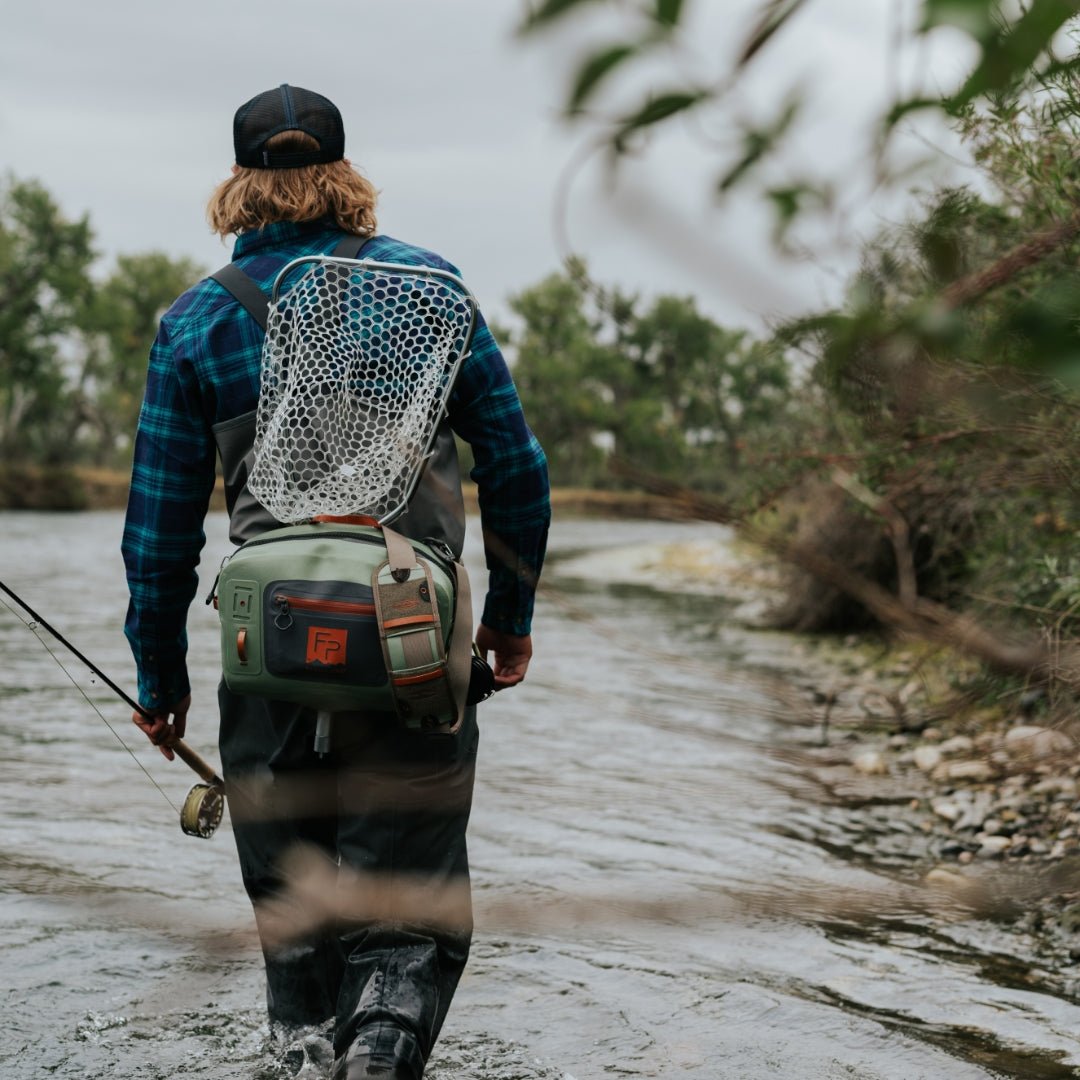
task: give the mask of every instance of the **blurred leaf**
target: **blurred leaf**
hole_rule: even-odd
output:
[[[578,72],[576,80],[570,94],[566,109],[567,113],[571,115],[579,113],[585,102],[599,84],[616,66],[635,54],[639,47],[631,43],[610,48],[589,57]]]
[[[985,41],[981,60],[964,85],[948,104],[954,110],[980,96],[1006,90],[1016,85],[1032,68],[1037,60],[1050,46],[1055,35],[1069,18],[1075,15],[1080,7],[1078,0],[1031,0],[1030,6],[1012,26]]]
[[[769,0],[762,10],[760,17],[749,38],[741,50],[736,63],[737,68],[745,66],[787,21],[807,0]]]
[[[775,211],[774,242],[781,244],[801,212],[809,206],[821,207],[829,204],[832,194],[826,189],[807,182],[801,182],[789,186],[767,189],[765,194]]]
[[[885,114],[882,124],[882,130],[886,135],[902,120],[907,116],[915,112],[933,108],[942,108],[942,103],[941,99],[923,98],[915,98],[898,102]]]
[[[520,28],[520,32],[527,32],[554,21],[561,17],[575,7],[582,7],[586,4],[596,2],[596,0],[545,0],[538,6],[530,10]]]
[[[1048,283],[1010,309],[1003,322],[1003,332],[1015,338],[1013,361],[1025,366],[1044,369],[1049,366],[1075,365],[1080,358],[1080,333],[1077,328],[1080,317],[1080,284],[1059,280]]]
[[[987,41],[999,33],[999,17],[1000,0],[924,0],[924,19],[920,30],[924,32],[939,26],[952,26],[963,30],[978,41]]]
[[[764,128],[755,128],[745,131],[743,135],[743,156],[722,178],[718,186],[719,193],[725,193],[737,183],[767,154],[776,146],[791,126],[800,110],[801,104],[799,98],[791,98],[773,124]]]
[[[1061,382],[1065,386],[1075,390],[1080,390],[1080,365],[1074,360],[1051,362],[1044,365],[1045,373]]]
[[[668,28],[674,27],[679,21],[683,5],[683,0],[656,0],[656,7],[653,17],[658,24]]]
[[[639,130],[648,127],[695,106],[711,97],[711,92],[702,90],[689,92],[671,92],[650,98],[637,112],[623,119],[614,140],[615,151],[620,153],[625,150],[625,141],[628,136]]]

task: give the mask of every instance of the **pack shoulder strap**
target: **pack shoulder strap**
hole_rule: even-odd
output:
[[[234,297],[256,321],[265,332],[267,326],[269,298],[252,277],[235,264],[230,262],[209,276],[221,285]],[[332,257],[343,258],[357,258],[359,254],[370,238],[347,233],[339,242],[331,253]]]
[[[265,332],[267,327],[269,299],[267,295],[251,276],[231,262],[209,276],[227,290],[248,312]]]

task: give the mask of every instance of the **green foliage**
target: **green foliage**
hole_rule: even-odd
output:
[[[1080,393],[1064,375],[1080,367],[1080,295],[1074,267],[1080,197],[1071,162],[1080,103],[1070,83],[1054,81],[1004,106],[961,114],[961,128],[984,172],[983,193],[954,188],[933,193],[915,220],[883,231],[869,246],[842,308],[784,326],[780,339],[812,357],[812,376],[832,402],[831,424],[818,426],[812,437],[819,453],[842,457],[861,483],[900,510],[931,556],[947,569],[935,586],[939,598],[989,609],[996,622],[1005,614],[1026,628],[1034,623],[1050,633],[1080,633],[1073,547],[1080,522]]]
[[[755,57],[796,12],[805,5],[808,0],[770,0],[760,10],[758,20],[750,36],[739,53],[737,63],[738,67],[742,67]]]
[[[803,120],[805,90],[790,85],[770,114],[750,124],[733,119],[739,112],[727,106],[749,65],[770,47],[796,16],[811,6],[811,0],[760,0],[756,17],[729,70],[718,70],[711,82],[686,85],[684,55],[694,46],[686,30],[688,5],[668,0],[643,5],[640,0],[608,0],[606,8],[619,14],[625,29],[617,42],[600,45],[582,58],[567,91],[565,112],[570,119],[595,125],[615,159],[639,148],[639,137],[678,117],[705,115],[712,145],[738,147],[734,155],[718,164],[715,188],[720,197],[749,182],[766,165],[774,165]],[[921,17],[908,43],[949,27],[967,36],[978,49],[979,59],[956,92],[933,95],[919,92],[887,103],[880,118],[879,168],[884,168],[884,152],[900,122],[917,111],[933,110],[944,115],[961,116],[973,107],[994,108],[1013,102],[1040,79],[1074,79],[1080,60],[1073,52],[1062,58],[1055,53],[1060,31],[1077,12],[1077,0],[1027,0],[1023,5],[994,0],[921,0]],[[775,240],[782,244],[793,225],[810,212],[829,213],[842,176],[810,176],[783,165],[778,175],[774,167],[760,192],[776,214]],[[598,7],[596,0],[545,0],[532,7],[520,26],[523,35],[537,34],[554,25],[570,24],[586,10]],[[618,71],[629,85],[640,72],[637,103],[612,115],[604,110],[604,92]],[[726,130],[731,137],[715,137]]]
[[[663,295],[646,307],[639,298],[599,287],[589,280],[583,264],[572,262],[565,274],[557,274],[510,299],[511,307],[521,322],[520,330],[503,333],[515,355],[513,373],[528,416],[547,454],[555,483],[578,486],[611,484],[606,465],[612,454],[695,487],[714,491],[742,481],[740,473],[747,441],[759,438],[782,419],[790,400],[790,378],[786,360],[778,350],[749,339],[745,332],[724,329],[698,311],[693,299]]]
[[[64,350],[70,344],[92,289],[86,272],[94,257],[88,220],[68,223],[46,191],[35,182],[17,182],[9,176],[0,186],[0,451],[7,462],[35,459],[55,464],[66,457],[73,433]]]
[[[159,319],[172,302],[202,276],[202,269],[186,258],[174,259],[158,251],[144,254],[118,257],[113,272],[95,292],[84,321],[85,345],[78,386],[83,418],[88,429],[86,436],[95,458],[104,465],[127,460],[141,406],[149,349],[156,335]]]
[[[926,0],[927,25],[932,27],[934,18],[946,18],[949,11],[959,11],[964,17],[960,24],[980,45],[981,57],[975,68],[959,91],[943,103],[952,112],[982,97],[1009,93],[1039,74],[1038,67],[1044,57],[1049,62],[1049,52],[1055,36],[1065,23],[1078,12],[1074,0],[1031,0],[1012,23],[1001,17],[1000,5],[987,0],[945,3],[941,0]],[[958,25],[954,15],[952,23]]]
[[[112,464],[125,462],[141,402],[148,351],[164,308],[201,275],[189,259],[174,260],[160,253],[120,257],[106,281],[98,283],[91,274],[96,257],[89,220],[69,222],[41,184],[7,177],[0,187],[0,449],[6,462],[57,465],[73,461]]]

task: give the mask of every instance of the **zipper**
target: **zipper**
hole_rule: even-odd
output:
[[[317,536],[323,539],[332,539],[386,546],[381,537],[360,536],[353,533],[333,532],[321,532],[316,534],[294,535],[252,539],[243,544],[237,551],[225,556],[222,561],[206,601],[208,606],[214,602],[220,577],[226,563],[238,552],[243,549],[291,540],[307,540]],[[445,542],[437,538],[427,537],[420,542],[428,546],[442,565],[443,571],[456,579],[454,568],[455,561],[453,552]]]
[[[307,610],[340,614],[349,614],[374,616],[376,612],[375,605],[371,603],[353,602],[299,597],[282,594],[275,594],[274,603],[285,615],[290,609]]]

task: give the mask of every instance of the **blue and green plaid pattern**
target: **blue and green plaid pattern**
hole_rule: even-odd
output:
[[[249,413],[257,404],[263,331],[219,284],[206,278],[181,296],[163,316],[150,356],[145,397],[136,436],[131,486],[122,547],[131,597],[125,627],[137,664],[139,701],[146,709],[167,706],[188,694],[186,614],[198,586],[196,568],[205,540],[203,521],[215,483],[216,451],[211,426]],[[546,457],[526,423],[508,367],[481,316],[469,358],[464,363],[447,411],[453,431],[471,446],[475,463],[471,474],[478,486],[489,578],[482,621],[495,630],[518,634],[529,633],[536,579],[543,562],[550,513]],[[268,292],[278,272],[291,258],[331,252],[343,235],[331,221],[279,223],[237,238],[232,259]],[[438,255],[381,235],[365,245],[363,256],[376,260],[457,270]]]

